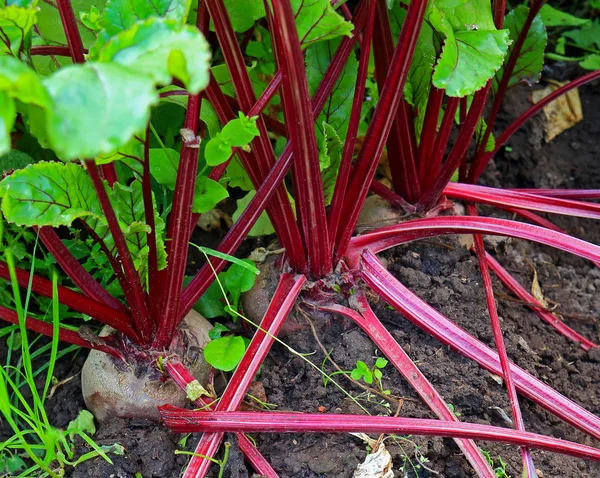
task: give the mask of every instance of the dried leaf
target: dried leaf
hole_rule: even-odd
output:
[[[394,477],[392,458],[390,454],[387,450],[383,441],[380,442],[371,438],[364,434],[354,434],[363,440],[372,448],[377,446],[377,449],[373,452],[367,455],[363,463],[359,464],[353,475],[353,478],[392,478]]]
[[[583,119],[583,114],[578,89],[575,88],[550,103],[543,108],[544,114],[546,120],[544,128],[545,130],[545,141],[549,142],[558,135],[576,124]],[[533,104],[537,103],[566,83],[549,81],[548,87],[540,90],[535,90],[532,94]]]
[[[534,275],[533,276],[531,290],[532,295],[542,304],[544,308],[549,308],[548,304],[545,298],[538,280],[537,270],[532,266]]]

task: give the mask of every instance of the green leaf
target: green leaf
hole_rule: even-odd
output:
[[[0,91],[5,91],[8,95],[22,103],[34,105],[41,108],[49,108],[51,100],[41,80],[35,71],[22,62],[13,57],[0,55]]]
[[[217,182],[205,176],[198,176],[196,181],[193,208],[193,213],[204,213],[209,211],[215,207],[218,203],[229,196],[227,189]]]
[[[191,0],[108,0],[105,8],[103,12],[101,21],[103,29],[99,34],[96,44],[90,50],[90,55],[93,59],[97,54],[100,48],[112,37],[132,27],[138,22],[152,18],[158,17],[176,21],[181,25],[185,25],[191,6]]]
[[[178,152],[172,149],[152,148],[150,151],[150,169],[152,176],[156,179],[158,183],[172,190],[176,189],[175,188],[180,156]],[[229,196],[227,189],[217,182],[205,176],[199,175],[196,180],[193,207],[193,212],[198,213],[204,213],[212,209],[222,200]]]
[[[245,343],[242,337],[238,336],[227,336],[209,342],[204,349],[204,357],[206,361],[216,369],[228,372],[233,370],[239,363],[245,352]]]
[[[0,157],[0,175],[12,170],[21,169],[25,168],[27,166],[36,162],[32,157],[25,153],[20,151],[15,150],[11,150],[5,155]]]
[[[480,118],[477,124],[475,134],[476,143],[479,144],[482,140],[487,128],[484,118]],[[495,138],[492,132],[489,136],[484,149],[485,152],[492,152],[495,148]]]
[[[52,147],[59,157],[65,160],[73,160],[77,158],[91,158],[112,152],[128,143],[133,136],[144,131],[150,116],[150,107],[159,100],[152,81],[136,72],[115,64],[96,64],[88,63],[84,65],[74,65],[63,68],[44,81],[44,85],[52,99],[53,107],[48,110],[48,117],[45,124]],[[39,126],[44,124],[38,116],[37,121],[39,134]]]
[[[600,22],[596,21],[595,23],[575,30],[570,30],[563,33],[563,36],[570,39],[582,48],[600,48]]]
[[[266,212],[263,212],[259,217],[255,224],[247,235],[251,237],[263,236],[273,234],[275,231]],[[237,201],[237,208],[232,217],[233,222],[237,221],[242,213],[246,208],[257,192],[254,190],[250,190],[247,195]]]
[[[417,139],[420,135],[423,125],[427,103],[429,95],[433,70],[433,66],[436,60],[436,56],[435,43],[437,39],[432,28],[428,24],[424,23],[422,27],[411,64],[404,92],[404,96],[413,107],[415,111],[415,124]]]
[[[301,0],[292,0],[291,4],[296,18],[296,22],[299,38],[304,48],[308,47],[310,44],[342,36],[350,36],[353,30],[353,25],[336,12],[332,6],[330,0],[313,0],[309,1]]]
[[[545,26],[539,14],[534,19],[525,39],[520,55],[517,59],[515,67],[508,84],[508,88],[516,85],[520,82],[525,82],[530,86],[534,83],[538,83],[544,61],[544,54],[547,38]],[[507,57],[508,59],[512,53],[513,49],[526,21],[530,9],[523,6],[519,6],[508,14],[505,18],[504,27],[509,29],[510,35],[510,39],[513,43],[509,47]],[[504,71],[502,67],[496,74],[494,85],[494,89],[496,89]]]
[[[361,371],[356,368],[352,370],[350,374],[351,378],[355,380],[360,380],[360,379],[362,376],[363,375]]]
[[[210,319],[225,316],[224,309],[225,304],[224,301],[223,293],[217,281],[214,281],[201,297],[194,307],[197,311],[201,313],[205,318]],[[212,339],[219,338],[217,337],[209,337]]]
[[[600,69],[600,55],[598,54],[592,54],[587,56],[586,56],[584,60],[580,61],[579,64],[582,68],[590,70],[596,70]]]
[[[89,12],[80,12],[80,18],[83,24],[88,28],[95,32],[98,32],[102,30],[101,14],[96,5],[92,5]]]
[[[151,174],[158,183],[172,190],[174,190],[176,182],[177,171],[179,163],[179,152],[173,149],[167,148],[152,148],[149,150],[150,170]]]
[[[55,1],[40,1],[38,4],[39,12],[37,20],[37,25],[41,34],[42,44],[51,45],[66,45],[67,41],[60,17],[60,15]],[[80,18],[82,13],[91,12],[92,8],[103,8],[107,0],[78,0],[71,3],[76,20]],[[92,45],[96,38],[95,32],[88,29],[83,23],[78,21],[79,32],[82,38],[83,43],[86,48]]]
[[[214,137],[221,129],[217,114],[212,105],[206,99],[202,99],[200,118],[205,124],[207,127],[210,137]],[[161,103],[173,103],[187,109],[188,101],[188,95],[174,95],[159,98]],[[160,89],[158,94],[165,92],[177,90],[181,92],[181,88],[173,85],[169,85]]]
[[[323,125],[323,137],[321,145],[321,153],[326,155],[328,159],[328,165],[322,172],[323,193],[326,206],[330,204],[335,189],[335,185],[341,161],[344,145],[334,128],[324,122]]]
[[[376,359],[376,361],[375,366],[380,369],[381,369],[385,368],[388,364],[388,360],[385,359],[381,357],[380,357]]]
[[[173,77],[177,78],[182,81],[190,93],[196,94],[207,86],[209,79],[210,55],[209,46],[201,33],[194,27],[182,25],[177,21],[158,18],[151,18],[143,22],[139,23],[113,37],[98,51],[97,58],[99,62],[114,62],[131,68],[137,72],[150,76],[157,84],[166,85],[171,83]]]
[[[242,165],[240,160],[235,156],[229,164],[227,168],[226,172],[228,179],[228,183],[230,187],[238,187],[245,191],[250,191],[254,189],[254,187],[246,171]]]
[[[321,126],[324,122],[334,129],[341,141],[345,141],[354,94],[358,67],[358,63],[354,54],[351,54],[339,78],[334,87],[330,96],[317,120],[316,124]],[[338,40],[316,43],[306,50],[306,66],[309,89],[311,96],[315,93],[329,65],[339,43]],[[319,142],[322,142],[322,132],[317,128]]]
[[[29,33],[37,21],[37,16],[38,10],[35,5],[27,6],[20,6],[12,4],[4,7],[0,9],[0,38],[3,38],[0,42],[0,53],[9,53],[18,56],[24,42],[31,41]],[[4,42],[8,41],[9,45]]]
[[[239,32],[245,32],[253,26],[256,20],[263,18],[266,14],[263,0],[224,0],[224,3],[230,18],[234,31]],[[211,22],[211,31],[214,31],[214,27]]]
[[[13,99],[7,92],[0,90],[0,155],[3,155],[9,152],[11,148],[11,132],[15,121],[16,113],[16,107]]]
[[[95,159],[96,164],[101,165],[110,163],[116,161],[121,161],[142,176],[143,170],[143,165],[139,163],[143,161],[144,147],[143,141],[141,141],[136,137],[132,137],[125,145],[110,153],[97,156]]]
[[[109,196],[127,243],[128,248],[132,255],[135,267],[144,278],[147,269],[149,248],[147,242],[147,234],[150,229],[146,223],[145,210],[143,198],[143,187],[141,181],[135,180],[128,187],[115,182],[112,190],[109,190]],[[163,219],[155,212],[154,222],[155,220],[158,264],[158,269],[163,270],[167,264],[167,257],[163,237],[165,226]],[[107,235],[105,241],[111,251],[115,245],[111,235]]]
[[[86,222],[104,242],[110,251],[114,251],[114,242],[91,180],[83,168],[74,163],[40,162],[21,170],[16,171],[0,183],[0,192],[2,196],[2,212],[7,220],[19,225],[34,226],[70,226],[75,219],[80,218]],[[141,181],[135,180],[127,187],[115,182],[113,189],[107,188],[107,192],[137,269],[144,275],[147,267],[148,252],[147,235],[149,227],[145,222],[145,216]],[[166,267],[166,253],[163,239],[164,221],[155,213],[158,262],[159,269]]]
[[[2,212],[7,220],[18,225],[31,226],[69,226],[75,219],[89,216],[102,217],[101,209],[91,180],[85,170],[76,164],[69,164],[41,162],[16,171],[0,183],[0,190],[3,196],[2,201]]]
[[[418,141],[419,140],[425,116],[426,107],[428,99],[433,71],[433,67],[437,58],[437,52],[440,48],[440,42],[439,37],[427,22],[423,22],[407,78],[403,93],[404,99],[412,106],[415,113],[415,128]],[[398,39],[403,22],[407,11],[396,3],[389,12],[391,28],[394,41]]]
[[[207,143],[205,151],[205,157],[206,163],[210,166],[216,166],[223,163],[229,159],[233,153],[233,147],[239,147],[246,148],[253,139],[259,135],[259,131],[256,125],[257,117],[249,118],[240,113],[238,118],[230,121],[223,127],[222,131],[218,133]]]
[[[444,45],[437,64],[434,69],[433,84],[438,88],[445,89],[448,96],[463,97],[481,89],[500,67],[508,48],[508,30],[496,30],[493,21],[490,3],[486,0],[476,0],[467,2],[449,0],[437,2],[429,9],[428,20],[436,31],[445,35]]]
[[[580,26],[590,24],[592,20],[579,18],[567,13],[554,8],[547,4],[546,4],[541,8],[540,13],[541,17],[544,23],[547,27],[561,27]]]
[[[6,476],[16,476],[20,472],[24,470],[27,466],[25,462],[20,457],[16,455],[6,456],[1,455],[0,458],[0,472],[6,472],[10,473]]]
[[[66,432],[72,441],[74,435],[80,433],[78,432],[83,432],[89,435],[94,435],[96,432],[96,428],[94,422],[94,415],[85,409],[80,411],[77,417],[68,423]]]
[[[372,373],[374,378],[379,381],[381,380],[383,376],[381,370],[377,369],[374,369]]]
[[[204,246],[195,246],[202,252],[207,255],[213,256],[230,262],[248,270],[257,275],[260,273],[259,269],[254,265],[252,261],[241,259]]]
[[[224,325],[220,323],[216,322],[208,334],[210,339],[213,340],[217,339],[221,337],[223,332],[231,331],[230,330],[230,329]]]
[[[235,310],[237,310],[241,294],[250,290],[253,286],[256,279],[256,275],[254,271],[238,264],[233,264],[227,271],[220,275],[220,279],[223,285],[229,294],[231,304]],[[243,261],[250,265],[254,266],[253,262],[247,259]]]
[[[244,147],[250,143],[255,138],[260,135],[256,123],[258,117],[248,117],[240,112],[238,118],[230,121],[224,126],[221,132],[221,138],[228,144],[235,147]]]

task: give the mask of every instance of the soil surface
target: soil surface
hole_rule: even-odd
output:
[[[361,406],[372,414],[397,414],[408,417],[433,417],[391,364],[383,369],[382,390],[391,391],[388,397],[363,390],[341,374],[334,377],[345,393],[330,382],[325,388],[319,369],[335,372],[331,359],[343,370],[351,370],[359,359],[371,366],[382,354],[359,329],[337,319],[327,324],[305,329],[284,337],[286,343],[313,363],[315,367],[276,343],[258,378],[265,391],[266,401],[277,409],[320,413],[365,413]],[[600,84],[580,90],[585,120],[546,145],[543,140],[541,118],[536,118],[510,141],[511,151],[502,151],[483,180],[487,185],[511,187],[600,188]],[[494,346],[476,259],[453,238],[446,237],[399,247],[384,254],[391,273],[431,305],[485,343]],[[556,333],[496,282],[494,282],[509,358],[594,414],[600,414],[600,352],[586,352]],[[505,390],[493,376],[425,334],[381,301],[373,303],[373,309],[417,365],[464,421],[506,426],[511,412]],[[488,250],[529,290],[535,268],[544,296],[569,325],[588,338],[599,342],[600,270],[589,263],[548,248],[516,240],[486,241]],[[191,450],[199,437],[184,437],[148,423],[117,420],[101,426],[93,439],[101,445],[121,444],[126,452],[121,456],[111,454],[113,466],[100,459],[89,460],[69,472],[70,477],[161,478],[179,477],[188,457],[173,453],[178,448]],[[367,446],[360,438],[348,435],[301,434],[255,435],[258,447],[282,477],[350,477],[367,454]],[[394,476],[468,477],[474,475],[453,441],[446,439],[394,436],[384,440],[394,462]],[[74,378],[56,389],[47,406],[51,423],[64,428],[84,406],[79,384],[79,374],[85,353],[60,360],[54,373],[58,380]],[[600,477],[600,465],[535,450],[533,457],[540,477]],[[524,399],[520,399],[527,430],[593,445],[600,445]],[[499,467],[504,461],[508,477],[520,476],[520,458],[516,447],[479,442]],[[554,218],[557,224],[573,235],[600,243],[600,223],[572,218]],[[234,437],[226,438],[232,445],[223,477],[252,477],[236,446]],[[529,105],[526,90],[516,89],[510,96],[500,121],[501,126]],[[482,208],[481,213],[501,217],[508,216],[491,209]],[[6,428],[0,425],[0,440],[8,437]],[[86,444],[80,442],[77,453],[89,451]],[[217,466],[212,466],[212,476],[217,476]]]

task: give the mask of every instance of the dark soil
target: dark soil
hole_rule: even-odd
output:
[[[600,188],[600,86],[586,87],[581,92],[585,120],[546,145],[543,140],[541,119],[535,119],[511,140],[512,152],[503,151],[484,178],[487,185],[515,187]],[[409,288],[468,331],[493,348],[493,339],[476,259],[451,237],[396,248],[385,254],[391,272]],[[562,337],[495,283],[496,291],[508,353],[513,361],[595,414],[600,414],[600,352],[586,352]],[[510,409],[504,388],[489,374],[419,330],[381,301],[373,304],[375,312],[390,329],[397,340],[463,420],[506,427]],[[545,297],[562,313],[568,324],[591,340],[599,341],[600,271],[586,262],[555,250],[517,240],[488,241],[488,250],[529,289],[535,267]],[[101,445],[123,444],[124,456],[111,455],[113,466],[98,458],[78,466],[70,476],[132,478],[138,473],[144,478],[178,478],[187,457],[173,454],[181,437],[152,424],[117,420],[99,427],[94,439]],[[284,435],[256,435],[257,445],[282,477],[349,477],[368,452],[360,438],[347,435],[288,434]],[[362,410],[331,383],[325,388],[319,372],[280,345],[275,345],[260,374],[268,402],[276,405],[278,410],[363,414]],[[465,477],[474,475],[452,440],[414,437],[391,437],[385,443],[393,458],[395,476]],[[395,414],[399,403],[401,417],[433,417],[399,374],[389,364],[383,371],[383,388],[391,390],[392,402],[368,393],[341,376],[336,376],[338,383],[372,414]],[[381,353],[361,331],[338,320],[317,329],[317,336],[333,360],[343,369],[351,370],[359,359],[371,366]],[[79,386],[79,372],[85,354],[59,361],[55,373],[59,381],[74,375],[74,379],[59,388],[48,402],[49,419],[58,427],[65,427],[84,406]],[[600,465],[536,450],[533,456],[541,477],[600,477]],[[600,444],[554,418],[529,401],[521,399],[527,430],[593,445]],[[308,357],[319,369],[325,357],[310,328],[285,337],[285,342],[301,353],[314,353]],[[600,223],[570,218],[557,218],[556,223],[573,235],[598,243],[600,239]],[[506,463],[509,476],[518,477],[521,465],[517,448],[483,442],[479,444],[498,463],[499,456]],[[500,121],[505,122],[528,106],[527,92],[517,89],[511,96]],[[231,436],[232,448],[224,477],[250,476]],[[189,437],[186,448],[191,450],[198,437]],[[507,217],[490,209],[481,209],[484,213]],[[0,439],[6,438],[6,429],[0,426]],[[327,372],[335,371],[329,361],[324,367]],[[419,467],[419,456],[429,461]],[[88,451],[82,443],[77,452]]]

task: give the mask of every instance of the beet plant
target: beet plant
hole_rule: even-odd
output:
[[[506,14],[506,1],[412,0],[408,3],[361,0],[352,8],[338,1],[234,1],[202,0],[191,13],[190,2],[108,1],[101,12],[93,7],[82,16],[82,29],[68,0],[56,2],[64,37],[45,35],[35,3],[8,4],[3,10],[0,80],[3,127],[0,146],[5,153],[25,134],[36,137],[54,161],[38,162],[11,174],[0,184],[4,220],[32,228],[80,293],[63,286],[57,291],[60,302],[109,326],[99,336],[62,327],[60,339],[94,349],[88,371],[101,378],[83,382],[88,405],[100,419],[113,415],[155,417],[158,404],[165,424],[178,431],[205,431],[184,476],[205,476],[227,430],[237,432],[241,450],[261,475],[278,476],[242,432],[263,431],[407,433],[453,437],[479,477],[495,475],[474,439],[494,440],[520,446],[525,477],[537,476],[529,448],[538,448],[599,460],[600,450],[527,432],[519,409],[519,394],[594,438],[600,438],[600,419],[513,363],[507,357],[491,285],[490,268],[509,289],[533,305],[536,301],[483,249],[483,234],[510,236],[540,242],[599,263],[600,247],[565,234],[536,212],[599,218],[600,206],[583,200],[600,198],[599,191],[505,190],[475,185],[489,161],[524,122],[556,97],[600,76],[596,71],[565,85],[527,111],[497,137],[492,133],[506,90],[520,82],[536,82],[542,65],[547,34],[538,14],[543,2],[533,1]],[[236,411],[286,320],[296,306],[311,314],[345,317],[362,328],[440,420]],[[375,254],[400,244],[444,234],[472,234],[497,348],[491,349],[446,318],[396,280],[380,262]],[[430,335],[505,380],[516,430],[462,423],[372,311],[366,293],[375,293]],[[262,264],[260,285],[246,293],[247,318],[260,325],[218,402],[203,392],[209,369],[200,359],[210,326],[192,310],[245,238],[271,227],[285,251]],[[226,184],[248,190],[234,224],[214,253],[185,288],[184,279],[190,236],[199,216],[227,197]],[[64,245],[59,234],[83,234],[103,249],[125,299],[117,300],[86,271]],[[173,102],[186,107],[180,145],[171,148],[155,133],[161,102]],[[545,310],[533,307],[543,320],[586,349],[597,346]],[[476,204],[489,204],[521,215],[528,223],[477,216]],[[16,273],[19,284],[49,298],[51,282],[21,270]],[[378,228],[380,213],[366,205],[370,190],[390,204],[382,213],[398,222]],[[392,189],[374,179],[384,149],[391,169]],[[467,203],[466,215],[440,215],[453,200]],[[51,335],[53,325],[28,317],[29,329]],[[15,323],[19,320],[11,308],[1,307],[0,318]],[[187,396],[203,409],[195,412],[179,408]],[[362,212],[372,230],[354,235]],[[153,384],[160,395],[171,386],[173,394],[150,397]],[[209,42],[213,51],[213,67],[209,69]],[[8,268],[0,263],[3,278],[9,278]]]

